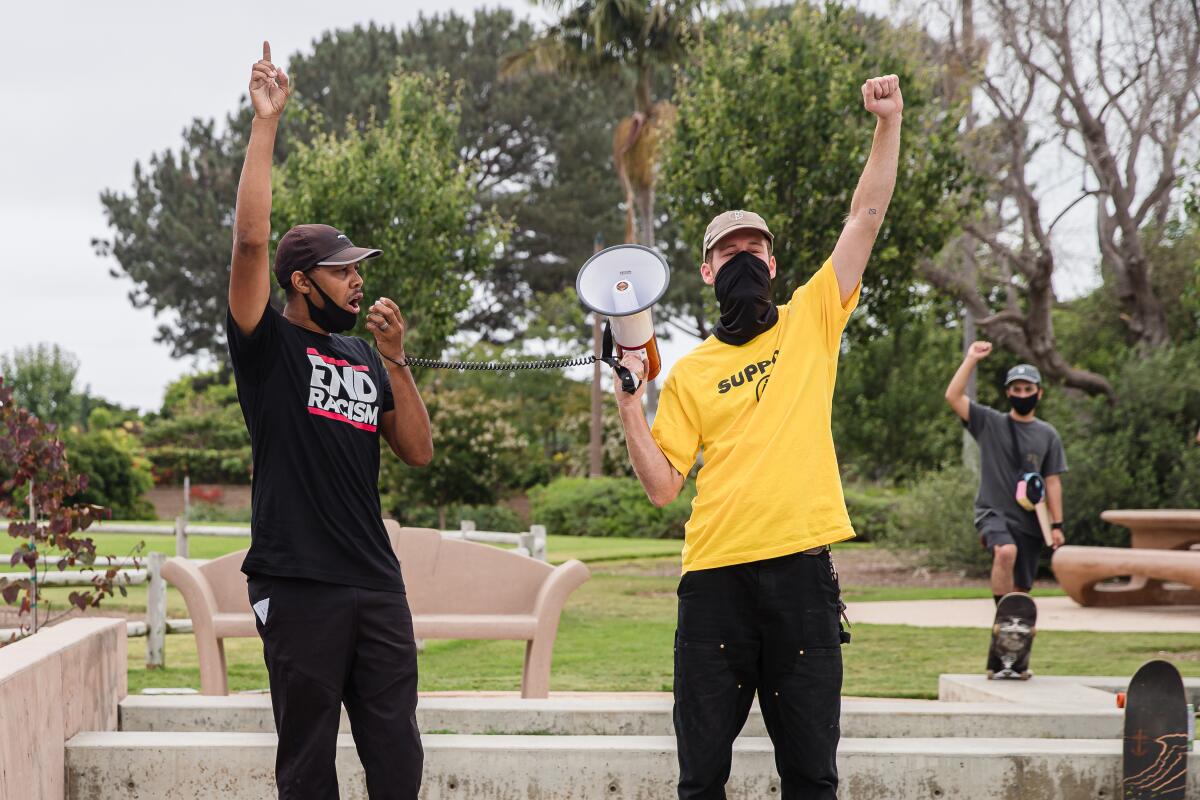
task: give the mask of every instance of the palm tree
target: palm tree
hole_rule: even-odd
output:
[[[626,199],[626,242],[654,246],[654,196],[658,145],[674,119],[674,107],[668,100],[654,100],[652,83],[656,69],[680,63],[691,43],[699,38],[704,8],[715,3],[698,0],[587,0],[571,3],[564,0],[534,0],[560,16],[529,48],[507,59],[502,75],[532,70],[549,73],[567,71],[597,75],[615,74],[631,79],[633,87],[633,112],[621,120],[614,132],[613,147],[614,164]]]

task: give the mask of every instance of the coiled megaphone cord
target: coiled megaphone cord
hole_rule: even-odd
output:
[[[610,326],[606,324],[603,337],[602,354],[598,356],[594,354],[579,357],[521,361],[445,361],[415,357],[407,357],[403,360],[394,359],[375,349],[382,358],[403,367],[415,367],[439,369],[450,369],[462,371],[503,371],[557,369],[589,365],[598,362],[605,363],[616,371],[625,392],[632,394],[637,390],[638,381],[626,367],[622,366],[613,354],[613,340]]]
[[[595,355],[584,356],[572,358],[560,358],[541,360],[519,361],[444,361],[414,357],[407,357],[403,360],[397,360],[380,353],[383,358],[400,366],[468,371],[503,371],[557,369],[590,365],[601,359]]]

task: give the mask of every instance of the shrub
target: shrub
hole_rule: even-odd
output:
[[[65,438],[72,468],[78,473],[88,476],[86,489],[70,498],[71,502],[107,507],[117,519],[135,520],[155,518],[154,508],[143,495],[154,485],[147,459],[142,454],[135,438],[121,427],[112,430],[97,429],[85,433],[71,432]]]
[[[544,524],[550,534],[585,536],[613,536],[647,538],[683,538],[685,524],[691,513],[691,502],[695,495],[694,483],[688,481],[674,501],[660,509],[651,504],[636,478],[560,478],[545,486],[534,487],[530,492],[531,516],[536,523]]]
[[[857,538],[862,541],[874,541],[884,531],[896,509],[902,495],[902,490],[871,486],[847,485],[844,489],[844,495],[847,507]]]
[[[974,499],[977,488],[977,477],[973,471],[960,465],[929,473],[916,481],[897,500],[889,521],[879,532],[878,541],[889,549],[918,556],[924,564],[934,569],[962,571],[974,575],[986,575],[990,569],[990,556],[980,545],[978,535],[974,527]]]
[[[193,522],[215,522],[238,523],[251,523],[251,505],[227,506],[206,501],[191,502],[189,509],[189,520]]]
[[[446,525],[449,530],[459,530],[462,519],[473,521],[477,530],[504,532],[523,532],[528,530],[516,512],[504,506],[494,505],[455,505],[446,509]],[[420,506],[410,508],[394,509],[392,515],[402,524],[409,527],[439,528],[438,509],[430,506]]]
[[[1066,531],[1068,543],[1110,546],[1128,546],[1128,530],[1101,521],[1100,513],[1113,508],[1200,508],[1200,448],[1195,444],[1196,426],[1200,416],[1200,341],[1174,347],[1164,347],[1148,355],[1129,356],[1114,382],[1119,400],[1112,405],[1101,398],[1074,398],[1059,392],[1048,396],[1043,416],[1062,434],[1070,470],[1063,478]]]

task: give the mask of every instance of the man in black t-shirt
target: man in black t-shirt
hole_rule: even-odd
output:
[[[264,42],[263,58],[253,65],[250,88],[254,117],[237,199],[226,333],[240,401],[253,450],[252,541],[243,567],[268,670],[278,740],[276,778],[280,798],[337,798],[338,790],[334,766],[341,705],[345,705],[371,798],[414,799],[420,788],[423,754],[416,719],[417,653],[400,565],[383,526],[377,485],[381,434],[393,452],[409,465],[423,466],[433,458],[429,418],[404,359],[404,320],[396,303],[382,297],[369,307],[367,327],[374,337],[377,353],[363,340],[338,334],[355,326],[362,300],[360,265],[381,251],[354,246],[344,233],[326,225],[300,225],[288,231],[278,244],[273,273],[287,296],[282,314],[272,307],[268,251],[271,203],[271,161],[277,125],[290,93],[287,75],[271,62],[269,45]]]

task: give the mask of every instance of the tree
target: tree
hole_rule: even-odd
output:
[[[450,84],[461,84],[457,143],[477,194],[468,219],[472,230],[493,225],[492,208],[513,224],[511,237],[491,255],[490,268],[476,276],[482,287],[465,321],[496,341],[513,337],[539,312],[540,296],[573,286],[574,268],[585,259],[598,232],[611,242],[619,236],[619,193],[607,150],[618,115],[611,110],[612,83],[584,76],[497,81],[498,66],[503,56],[529,45],[533,28],[499,8],[467,19],[453,14],[423,18],[401,32],[375,25],[327,32],[314,41],[309,52],[294,53],[287,63],[295,90],[276,141],[275,162],[282,165],[297,146],[311,144],[316,133],[339,135],[349,122],[362,134],[369,124],[385,122],[390,112],[389,82],[396,69],[448,76]],[[206,354],[229,366],[223,331],[234,201],[252,113],[243,98],[221,125],[196,119],[184,132],[184,144],[135,164],[132,192],[105,191],[101,197],[111,231],[109,237],[92,240],[97,254],[117,260],[114,276],[132,280],[131,303],[150,307],[163,318],[158,337],[177,356]]]
[[[163,316],[155,340],[170,346],[173,358],[208,354],[227,364],[228,358],[224,341],[224,317],[232,237],[233,205],[247,138],[232,127],[219,132],[213,121],[194,120],[184,131],[184,142],[177,153],[168,150],[152,155],[144,168],[140,162],[134,164],[133,189],[129,195],[107,190],[100,195],[112,234],[110,239],[92,239],[96,255],[114,258],[118,267],[109,269],[112,277],[127,277],[134,283],[127,296],[135,308],[151,307],[156,317]]]
[[[350,126],[342,135],[318,134],[311,144],[298,144],[283,166],[277,170],[272,229],[278,234],[297,224],[319,219],[345,231],[354,239],[385,251],[364,270],[364,292],[368,299],[386,295],[398,300],[407,323],[406,350],[412,354],[439,353],[456,327],[456,318],[469,304],[471,281],[486,269],[490,253],[503,241],[505,229],[495,216],[489,225],[468,230],[467,221],[474,202],[469,169],[462,164],[456,147],[458,95],[445,82],[417,75],[394,76],[387,120],[373,120],[362,130]],[[356,331],[365,334],[365,316],[360,318]]]
[[[943,389],[960,361],[957,332],[947,326],[945,303],[919,314],[882,336],[862,337],[840,358],[832,423],[839,459],[845,474],[872,481],[904,482],[913,476],[938,468],[953,459],[959,445],[959,429],[943,398]],[[861,318],[854,319],[850,327],[863,324]]]
[[[544,73],[571,72],[596,75],[627,75],[633,88],[633,113],[621,120],[613,134],[613,160],[625,194],[626,214],[625,241],[655,246],[655,185],[657,180],[659,143],[672,123],[675,112],[671,102],[654,100],[654,80],[662,68],[677,65],[699,34],[705,3],[700,0],[585,0],[573,3],[568,0],[542,0],[542,5],[562,15],[529,48],[509,59],[506,74],[515,74],[532,69]]]
[[[473,165],[472,178],[476,199],[471,225],[488,224],[486,212],[492,208],[511,225],[511,234],[478,283],[467,324],[496,343],[546,332],[527,328],[546,316],[545,298],[574,287],[575,271],[591,255],[595,235],[614,242],[620,235],[620,193],[609,157],[610,136],[621,115],[612,108],[620,84],[610,77],[562,73],[552,77],[529,73],[499,78],[502,63],[529,46],[536,36],[531,25],[504,9],[480,10],[468,19],[452,13],[421,18],[400,33],[400,62],[405,70],[447,75],[461,85],[459,143],[462,160]],[[560,327],[568,336],[583,336],[577,302]]]
[[[833,250],[870,147],[872,116],[862,111],[860,85],[867,76],[894,72],[900,75],[905,95],[905,136],[894,196],[878,238],[863,289],[863,299],[871,314],[854,331],[857,339],[879,334],[904,323],[908,309],[925,305],[915,267],[921,257],[936,254],[956,228],[961,212],[961,194],[974,178],[955,146],[959,114],[938,99],[939,68],[921,59],[918,43],[880,21],[831,4],[822,11],[799,4],[787,20],[761,29],[744,30],[729,22],[701,45],[681,73],[676,95],[677,123],[666,150],[662,181],[669,211],[694,249],[714,213],[731,208],[751,208],[764,215],[776,236],[774,250],[779,266],[774,288],[776,302],[784,302],[801,282],[816,271]],[[700,321],[715,314],[712,293],[701,289],[698,275],[672,275],[675,315]]]
[[[152,466],[155,483],[179,485],[186,475],[196,482],[245,484],[250,481],[252,460],[250,441],[237,399],[236,387],[232,375],[220,370],[181,377],[167,386],[160,414],[146,421],[140,441]]]
[[[439,389],[425,394],[436,445],[432,462],[421,469],[410,469],[395,459],[385,459],[381,479],[385,494],[382,501],[386,507],[401,510],[407,508],[432,505],[438,509],[440,528],[445,528],[447,507],[453,504],[490,504],[495,502],[500,488],[517,465],[528,444],[511,421],[514,417],[515,408],[511,402],[469,390]]]
[[[1040,0],[1030,3],[984,0],[983,37],[994,42],[978,72],[983,124],[967,150],[995,178],[986,215],[966,224],[985,265],[977,282],[934,265],[927,273],[936,286],[961,300],[989,336],[1026,360],[1039,364],[1046,376],[1092,393],[1112,395],[1112,385],[1104,376],[1073,366],[1061,353],[1053,332],[1052,311],[1057,301],[1052,284],[1062,246],[1069,235],[1056,229],[1071,209],[1083,201],[1094,203],[1102,272],[1116,298],[1129,341],[1145,351],[1171,341],[1166,302],[1156,289],[1151,254],[1165,235],[1182,156],[1195,145],[1195,123],[1200,114],[1200,97],[1194,89],[1200,74],[1200,23],[1193,3],[1181,0],[1128,3],[1105,0]],[[1080,175],[1080,191],[1070,202],[1051,205],[1051,182],[1040,179],[1049,164],[1056,162],[1061,171]],[[975,63],[951,23],[943,51],[960,60]]]
[[[61,426],[79,423],[83,404],[82,396],[74,388],[79,365],[75,357],[55,344],[41,344],[15,349],[11,356],[0,356],[0,376],[3,376],[16,404],[32,413],[45,422]]]
[[[16,404],[11,390],[0,377],[0,515],[9,520],[8,535],[22,541],[12,552],[10,566],[23,564],[31,570],[45,570],[38,562],[44,551],[53,548],[63,554],[55,564],[59,570],[78,564],[93,565],[97,556],[94,540],[75,536],[109,513],[102,507],[69,502],[69,498],[87,489],[87,476],[71,470],[64,442],[54,434],[56,427]],[[0,594],[6,604],[20,603],[20,615],[33,612],[34,619],[22,622],[22,628],[36,631],[41,620],[35,605],[35,584],[28,578],[2,577],[0,581]],[[110,568],[92,578],[93,590],[70,593],[70,603],[82,609],[99,604],[104,596],[112,596],[115,586],[124,595],[126,589],[117,582],[116,570]]]
[[[76,430],[67,431],[65,439],[73,468],[89,477],[87,488],[69,499],[74,502],[108,508],[116,518],[126,520],[155,519],[154,509],[144,496],[154,485],[149,462],[133,432],[134,424],[128,427],[112,425],[109,413],[103,409],[95,409],[89,422],[90,430],[85,432]]]

